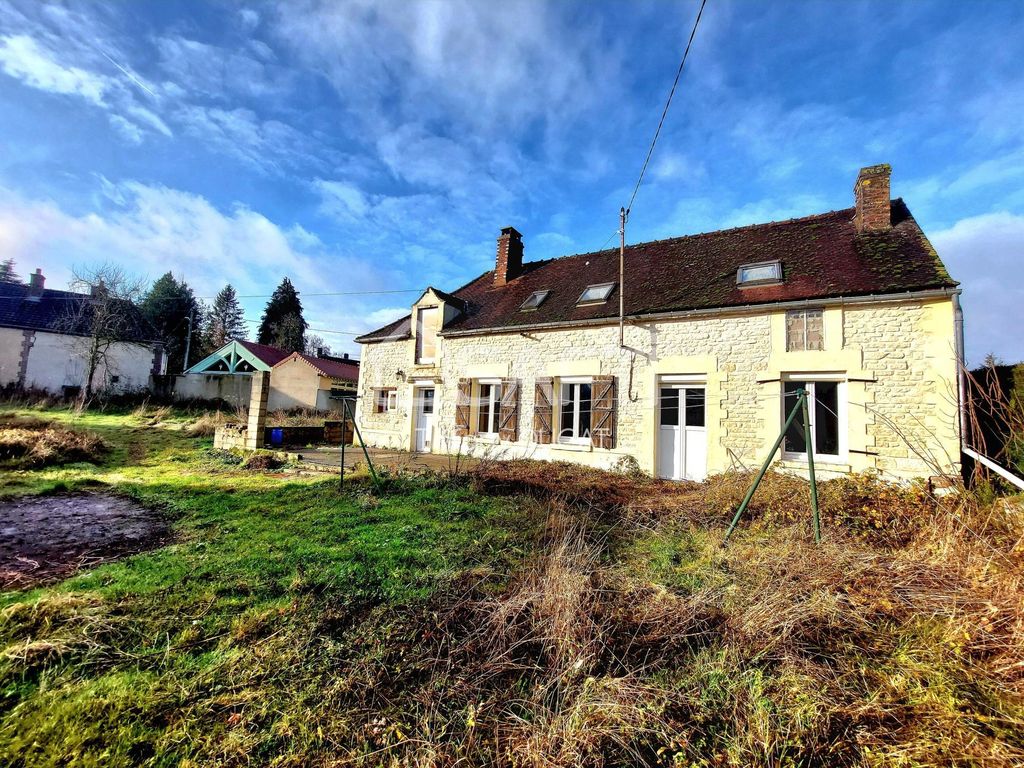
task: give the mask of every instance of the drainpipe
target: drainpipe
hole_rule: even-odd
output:
[[[957,364],[957,380],[958,412],[960,443],[962,449],[967,448],[967,439],[965,433],[965,429],[967,421],[966,416],[965,342],[963,310],[959,299],[961,291],[957,290],[952,295],[952,300],[954,311],[955,341],[955,348]]]

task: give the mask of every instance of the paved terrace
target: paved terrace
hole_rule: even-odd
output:
[[[368,452],[375,467],[386,467],[393,469],[446,471],[455,469],[457,460],[459,469],[464,469],[476,464],[475,460],[464,456],[460,458],[454,456],[372,448],[367,448]],[[339,471],[341,448],[321,447],[287,452],[308,469],[319,471]],[[366,464],[362,449],[357,446],[345,446],[345,467],[352,470],[357,464]]]

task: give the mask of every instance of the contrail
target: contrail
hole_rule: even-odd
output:
[[[97,48],[101,54],[107,58],[110,62],[133,82],[145,91],[155,98],[158,98],[157,94],[150,89],[128,70],[122,66],[104,51],[101,49]]]

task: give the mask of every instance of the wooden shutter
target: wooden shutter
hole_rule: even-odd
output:
[[[501,379],[501,398],[499,416],[499,440],[513,442],[518,439],[519,401],[519,380],[512,378]]]
[[[458,382],[455,417],[455,435],[461,437],[468,435],[470,429],[472,379],[461,378]]]
[[[608,375],[594,376],[592,380],[591,443],[592,447],[609,449],[614,447],[615,443],[616,399],[616,377]]]
[[[535,385],[533,424],[533,436],[534,442],[541,444],[551,443],[553,434],[553,395],[554,381],[552,377],[536,378]]]

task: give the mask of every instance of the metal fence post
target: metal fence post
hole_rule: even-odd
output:
[[[756,478],[750,487],[735,514],[723,540],[722,545],[726,544],[767,471],[786,434],[802,404],[806,403],[806,391],[802,389],[797,392],[798,400],[790,412],[771,450],[767,456]]]
[[[815,542],[820,544],[821,539],[820,520],[814,460],[814,441],[810,426],[809,408],[805,391],[802,397],[802,411],[805,440],[805,449],[807,456],[810,485],[810,494],[813,518],[813,526]]]

